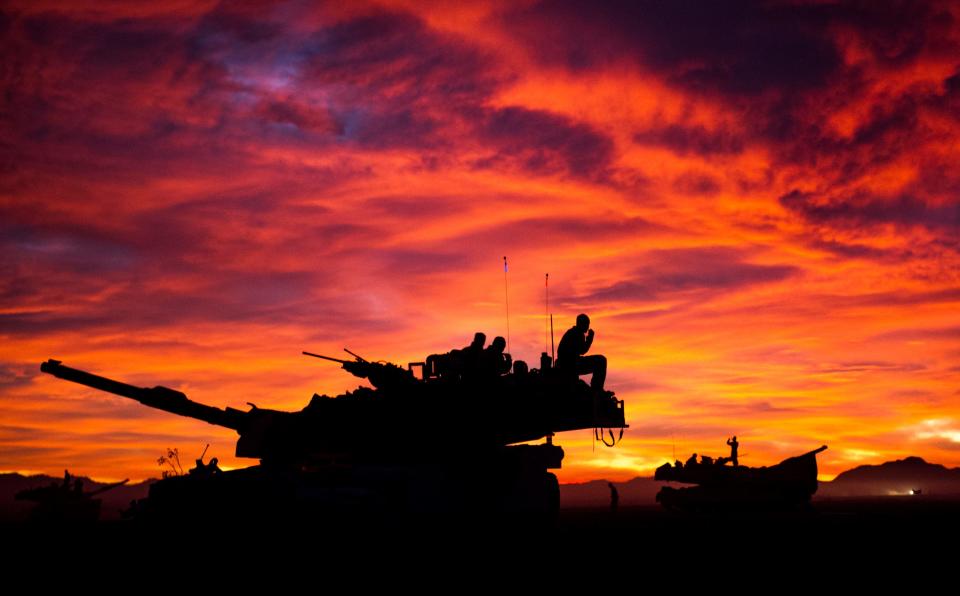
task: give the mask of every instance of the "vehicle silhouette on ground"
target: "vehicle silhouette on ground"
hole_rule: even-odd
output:
[[[258,459],[260,464],[241,469],[174,476],[152,483],[148,497],[135,505],[134,517],[142,519],[344,519],[352,514],[390,519],[402,516],[504,516],[550,522],[559,510],[559,485],[551,470],[560,468],[564,453],[551,439],[558,432],[592,428],[609,445],[615,443],[614,428],[623,436],[624,406],[611,392],[594,390],[578,378],[554,370],[546,353],[541,357],[541,370],[529,370],[524,362],[513,363],[512,372],[503,375],[500,360],[491,365],[458,349],[403,368],[390,363],[370,362],[356,355],[350,360],[325,357],[372,384],[334,397],[315,394],[303,410],[290,412],[250,406],[249,410],[215,407],[190,400],[184,393],[165,387],[138,387],[69,367],[54,359],[41,363],[41,372],[138,401],[146,406],[237,431],[236,457]]]
[[[35,522],[59,524],[93,522],[99,521],[102,501],[93,497],[126,484],[128,479],[103,486],[91,491],[84,491],[82,479],[74,477],[66,470],[62,484],[53,483],[43,486],[21,490],[15,496],[16,500],[30,501],[36,503],[30,514],[30,519]]]
[[[756,468],[726,465],[729,458],[712,459],[707,456],[696,462],[665,464],[656,470],[654,480],[696,485],[682,488],[663,486],[656,498],[665,508],[689,511],[741,511],[780,510],[807,507],[818,486],[816,454],[828,449],[825,445],[802,455],[789,458],[773,466]]]

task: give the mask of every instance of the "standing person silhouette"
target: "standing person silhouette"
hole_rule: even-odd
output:
[[[604,392],[604,384],[607,365],[606,358],[602,355],[583,356],[591,347],[594,337],[594,332],[590,327],[590,318],[585,314],[579,314],[576,319],[576,325],[565,332],[557,349],[557,369],[561,370],[564,374],[576,377],[585,374],[592,374],[591,387],[598,392]]]
[[[738,453],[739,443],[735,435],[733,437],[727,440],[726,443],[731,449],[730,461],[732,462],[733,466],[738,466]]]

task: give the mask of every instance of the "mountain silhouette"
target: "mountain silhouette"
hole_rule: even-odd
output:
[[[919,457],[910,456],[903,459],[876,465],[863,465],[841,473],[831,482],[821,482],[817,497],[843,497],[905,495],[919,489],[923,495],[946,496],[960,496],[960,468],[947,468],[942,465],[929,463]]]

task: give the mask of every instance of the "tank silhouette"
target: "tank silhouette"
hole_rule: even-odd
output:
[[[259,465],[215,474],[194,474],[170,477],[152,484],[148,498],[135,506],[136,517],[169,519],[194,517],[226,519],[236,515],[265,518],[340,518],[345,514],[394,516],[414,514],[475,516],[517,514],[525,519],[550,520],[559,510],[559,485],[550,470],[560,468],[564,450],[551,442],[554,432],[593,428],[615,440],[612,428],[624,432],[624,403],[609,392],[596,392],[580,379],[565,377],[552,369],[528,370],[524,364],[508,375],[490,374],[477,362],[463,366],[447,367],[459,354],[432,355],[425,363],[412,363],[405,369],[390,363],[370,362],[354,354],[353,361],[305,353],[338,362],[348,372],[372,384],[334,397],[315,394],[303,410],[292,412],[250,406],[249,410],[209,406],[189,399],[184,393],[165,387],[138,387],[69,367],[54,359],[41,364],[41,372],[138,401],[147,406],[237,431],[236,457],[259,459]],[[516,445],[546,438],[545,443]]]
[[[62,484],[53,483],[47,486],[26,489],[16,493],[15,499],[35,502],[36,506],[31,510],[30,519],[35,522],[63,524],[70,523],[96,522],[100,518],[101,500],[93,497],[128,483],[128,479],[103,486],[92,491],[84,491],[82,481],[66,472]]]
[[[724,465],[722,457],[717,464],[708,458],[708,463],[677,465],[665,464],[656,470],[654,478],[659,481],[671,481],[696,485],[683,488],[663,487],[657,495],[657,501],[668,509],[696,511],[749,510],[780,510],[807,506],[818,487],[816,454],[828,449],[825,445],[802,455],[789,458],[773,466],[756,468]]]

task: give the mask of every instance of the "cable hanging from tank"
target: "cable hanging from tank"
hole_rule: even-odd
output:
[[[620,427],[619,437],[615,437],[612,428],[596,427],[594,429],[594,439],[602,442],[606,447],[614,447],[622,440],[624,428]],[[610,442],[607,442],[605,434],[609,434]]]

